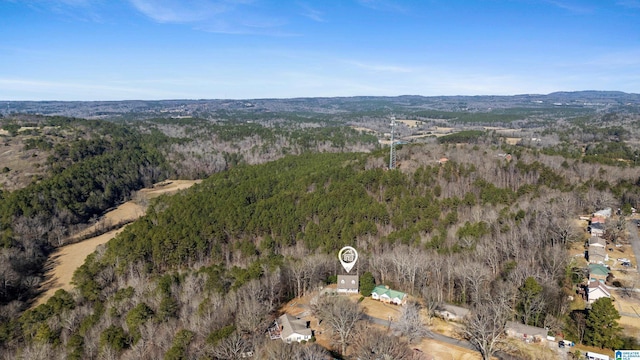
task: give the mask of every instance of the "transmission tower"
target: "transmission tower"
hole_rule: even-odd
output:
[[[391,118],[391,135],[390,152],[389,169],[392,170],[396,168],[396,161],[395,140],[395,128],[396,124],[394,115]]]

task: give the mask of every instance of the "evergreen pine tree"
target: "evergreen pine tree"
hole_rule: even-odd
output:
[[[600,298],[595,301],[588,313],[586,321],[585,344],[593,346],[598,346],[601,348],[605,348],[615,349],[622,345],[621,334],[621,328],[617,322],[620,317],[619,313],[615,308],[610,298]]]

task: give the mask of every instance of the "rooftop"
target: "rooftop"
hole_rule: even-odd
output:
[[[375,293],[380,296],[387,294],[386,295],[393,299],[394,298],[403,299],[406,295],[405,293],[395,290],[389,289],[387,286],[383,285],[378,285],[373,289],[372,293]]]
[[[606,276],[610,273],[610,270],[606,267],[600,264],[589,264],[589,273],[597,275]]]
[[[307,327],[307,321],[295,318],[294,316],[287,314],[283,314],[279,319],[279,323],[282,328],[281,335],[284,340],[293,334],[307,335],[311,337],[312,333],[310,328]]]

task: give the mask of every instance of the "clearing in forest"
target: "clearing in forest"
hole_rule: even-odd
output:
[[[42,287],[44,291],[35,302],[35,306],[46,302],[58,289],[70,290],[72,287],[71,282],[73,274],[77,268],[83,264],[87,256],[95,251],[97,247],[107,242],[123,230],[126,225],[119,228],[91,238],[61,247],[51,255],[46,266],[47,271],[46,280]],[[125,224],[138,218],[145,214],[146,208],[139,200],[147,200],[165,194],[176,192],[187,188],[202,181],[200,180],[169,180],[154,185],[152,188],[143,189],[138,192],[138,200],[132,200],[125,203],[105,214],[102,220],[77,234],[71,236],[69,240],[81,238],[85,234],[95,232],[99,226],[105,226],[105,224]]]

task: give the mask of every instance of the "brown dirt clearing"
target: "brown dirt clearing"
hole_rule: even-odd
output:
[[[482,359],[481,355],[477,352],[476,352],[432,339],[424,339],[418,344],[411,347],[415,349],[419,349],[424,353],[436,359],[451,360],[471,360]]]
[[[46,291],[35,301],[35,306],[44,303],[59,289],[70,290],[72,287],[71,282],[73,274],[77,268],[83,264],[87,256],[95,251],[97,247],[104,244],[113,238],[125,228],[124,227],[75,243],[61,247],[51,256],[46,266],[49,270],[46,275],[47,280],[41,287]],[[77,234],[72,235],[69,240],[76,239],[97,229],[97,227],[109,224],[119,224],[137,219],[145,214],[146,208],[133,200],[121,205],[109,212],[97,223]],[[165,194],[173,193],[187,188],[202,181],[200,180],[172,180],[155,184],[153,188],[140,190],[138,194],[143,199],[150,199]]]

